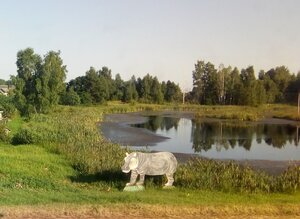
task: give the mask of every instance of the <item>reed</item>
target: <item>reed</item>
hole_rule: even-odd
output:
[[[293,193],[299,190],[300,182],[300,166],[291,166],[279,176],[272,176],[260,171],[255,171],[248,167],[244,167],[232,162],[219,161],[199,158],[200,159],[194,159],[187,163],[180,165],[176,174],[176,182],[179,187],[185,187],[191,189],[195,189],[216,190],[226,192],[259,193],[257,192],[270,193],[284,192]]]

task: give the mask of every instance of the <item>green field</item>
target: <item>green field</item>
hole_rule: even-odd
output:
[[[104,106],[92,107],[59,107],[49,115],[35,115],[28,120],[24,120],[17,116],[7,125],[11,128],[10,138],[20,143],[14,145],[7,143],[0,143],[0,205],[4,208],[8,206],[36,206],[45,205],[49,207],[59,204],[104,206],[108,208],[127,209],[137,208],[138,212],[150,206],[159,209],[163,206],[168,209],[174,210],[174,206],[179,206],[183,209],[188,207],[188,213],[200,208],[219,209],[219,212],[234,212],[233,207],[246,216],[251,210],[258,215],[298,215],[300,203],[300,168],[298,167],[289,172],[284,176],[275,179],[265,176],[268,181],[256,182],[262,176],[251,170],[239,168],[233,164],[228,166],[210,161],[203,166],[207,169],[210,167],[219,168],[220,178],[218,184],[214,184],[203,182],[199,184],[191,184],[188,189],[180,183],[172,190],[166,190],[162,189],[164,178],[146,178],[146,191],[135,193],[130,193],[122,191],[130,175],[123,174],[120,168],[125,152],[117,145],[108,142],[100,136],[96,123],[101,120],[103,113],[128,112],[142,110],[192,110],[199,115],[204,111],[209,112],[212,117],[215,110],[219,112],[222,107],[204,108],[189,106],[127,105],[115,103],[110,103]],[[272,106],[272,116],[298,119],[294,112],[297,107],[283,106]],[[177,177],[178,182],[193,182],[199,179],[191,177],[190,171],[194,171],[195,166],[179,166]],[[247,112],[262,117],[268,106],[264,110],[249,108]],[[223,107],[224,117],[233,114],[231,107],[226,111]],[[212,168],[211,172],[204,173],[203,181],[207,180],[214,171]],[[267,186],[265,182],[273,182],[274,189]],[[283,181],[292,181],[294,182],[283,185]],[[241,181],[227,183],[229,179]],[[237,112],[244,110],[234,107]],[[22,145],[24,139],[30,141]],[[249,182],[253,182],[252,187],[248,186]],[[223,176],[221,172],[227,172]],[[239,173],[239,178],[235,177]]]

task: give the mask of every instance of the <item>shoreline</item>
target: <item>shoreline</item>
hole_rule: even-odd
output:
[[[116,114],[105,114],[103,120],[99,125],[101,132],[106,139],[125,147],[128,146],[138,145],[143,146],[152,146],[158,143],[170,138],[158,135],[146,129],[131,127],[130,124],[137,124],[146,122],[147,118],[144,116],[153,115],[170,116],[180,118],[195,119],[194,112],[161,111],[156,112],[139,112]],[[300,160],[291,161],[287,160],[283,161],[279,160],[231,160],[241,165],[250,167],[256,170],[263,171],[272,175],[278,175],[292,165],[300,166]],[[299,124],[295,121],[283,119],[267,118],[260,121],[248,122],[246,123],[259,124],[285,124],[294,125]],[[194,157],[198,157],[208,159],[212,159],[196,154],[174,153],[179,162],[183,163]],[[220,121],[220,119],[208,118],[203,118],[204,121]],[[213,160],[226,161],[231,161],[228,159],[215,159]]]

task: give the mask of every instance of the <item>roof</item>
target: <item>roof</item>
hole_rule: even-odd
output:
[[[15,86],[13,85],[0,85],[0,93],[3,94],[7,95],[10,89],[11,90],[15,88]]]

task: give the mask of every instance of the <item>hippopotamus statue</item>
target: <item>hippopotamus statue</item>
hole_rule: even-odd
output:
[[[126,153],[126,157],[124,159],[124,164],[122,167],[122,171],[125,173],[129,173],[131,170],[131,175],[130,182],[125,185],[127,186],[140,185],[144,184],[145,175],[166,175],[168,181],[164,186],[172,186],[174,181],[173,174],[175,173],[177,166],[177,161],[175,157],[172,153],[168,152],[147,153],[135,152],[129,153],[131,154]],[[138,175],[140,175],[139,181],[137,183],[136,180]]]

